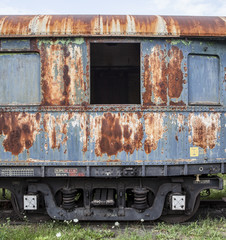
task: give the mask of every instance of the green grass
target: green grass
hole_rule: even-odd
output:
[[[192,239],[196,240],[201,239],[211,239],[215,240],[222,239],[226,239],[226,219],[219,219],[221,220],[207,218],[207,219],[196,222],[191,223],[188,225],[177,224],[175,225],[168,225],[160,223],[155,229],[156,233],[156,239],[160,239],[164,240],[171,239]]]
[[[201,239],[212,239],[217,240],[226,239],[226,219],[211,219],[207,218],[207,219],[194,222],[185,225],[181,224],[170,225],[163,223],[157,223],[153,226],[145,225],[141,223],[133,224],[128,225],[126,228],[120,226],[116,228],[113,223],[110,225],[92,227],[86,226],[81,227],[78,223],[77,225],[72,222],[63,222],[65,223],[54,222],[39,224],[28,224],[17,226],[10,225],[10,222],[0,225],[0,240],[57,240],[55,239],[63,240],[99,240],[103,239],[126,240],[150,240],[152,239],[157,240],[192,239],[196,240]]]
[[[11,199],[11,192],[10,191],[6,189],[5,192],[6,195],[5,196],[6,199]],[[0,199],[3,200],[4,199],[2,195],[2,188],[0,188]]]
[[[51,240],[55,239],[66,240],[72,239],[73,240],[79,240],[102,239],[108,239],[114,236],[114,232],[106,229],[97,230],[93,230],[90,228],[83,228],[79,225],[76,225],[69,222],[63,223],[54,223],[54,222],[42,224],[35,224],[31,225],[27,224],[26,225],[16,226],[10,225],[9,220],[7,223],[0,225],[0,240]]]

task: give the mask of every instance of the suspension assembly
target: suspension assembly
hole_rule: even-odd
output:
[[[71,210],[75,208],[76,206],[76,202],[75,198],[77,193],[77,189],[75,189],[65,188],[61,190],[62,194],[62,207],[67,210]]]
[[[132,191],[134,194],[134,204],[131,206],[134,207],[134,208],[139,210],[143,210],[147,208],[148,208],[147,197],[148,192],[150,191],[145,188],[137,187],[132,190]]]

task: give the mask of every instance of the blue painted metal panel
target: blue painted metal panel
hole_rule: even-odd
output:
[[[40,100],[40,58],[38,54],[32,53],[2,53],[0,56],[0,103],[1,105],[14,104],[14,105],[21,104],[27,105],[32,104],[39,104]]]
[[[16,126],[10,131],[0,136],[0,140],[1,164],[13,161],[16,164],[27,162],[28,165],[44,164],[47,165],[102,165],[110,164],[123,165],[138,165],[143,164],[147,165],[166,164],[173,164],[201,162],[208,160],[208,162],[217,161],[221,161],[225,158],[224,133],[226,127],[222,125],[224,114],[214,113],[149,113],[144,113],[141,117],[137,118],[137,113],[106,113],[102,112],[72,113],[51,112],[43,113],[39,117],[34,113],[25,114],[21,113],[9,116],[5,115],[9,122],[14,121]],[[121,135],[115,135],[114,129],[119,121],[118,131]],[[199,151],[197,155],[191,154],[191,148]],[[108,136],[102,131],[105,126],[108,130]],[[105,122],[114,119],[111,123],[113,128]],[[18,131],[19,136],[15,136],[15,131]],[[130,134],[129,138],[126,133],[127,129]],[[109,139],[108,149],[105,147]],[[20,151],[18,155],[16,154],[20,146]],[[7,130],[7,121],[4,123]],[[32,143],[27,146],[28,140]],[[29,125],[28,130],[25,128]]]
[[[38,43],[42,62],[42,83],[46,81],[52,87],[46,95],[41,97],[47,100],[45,104],[51,103],[49,107],[19,107],[9,108],[0,113],[0,164],[23,165],[126,165],[154,165],[217,162],[226,161],[226,153],[225,149],[226,141],[226,116],[225,111],[226,95],[225,90],[226,46],[220,43],[212,43],[196,41],[166,40],[141,40],[141,69],[142,105],[120,106],[107,105],[101,106],[89,105],[89,56],[86,42],[82,39],[69,39],[63,40],[50,41],[46,38]],[[188,106],[188,91],[189,71],[187,70],[189,57],[196,54],[202,57],[205,53],[211,56],[218,56],[219,86],[219,100],[222,106]],[[69,96],[68,105],[59,107],[64,96]],[[14,133],[16,132],[20,133],[18,138]],[[209,64],[212,60],[204,60]],[[63,69],[68,70],[65,75]],[[67,81],[67,74],[71,81]],[[194,73],[199,74],[198,69]]]
[[[175,163],[178,159],[178,162],[182,162],[187,159],[190,159],[189,150],[188,143],[189,145],[188,138],[188,113],[185,113],[179,112],[174,114],[170,113],[169,112],[168,131],[167,130],[168,137],[168,147],[167,151],[168,151],[167,159],[171,160]]]
[[[1,43],[1,50],[7,50],[5,51],[16,50],[30,50],[30,40],[25,39],[23,40],[9,39],[11,40],[2,40]]]
[[[188,87],[189,95],[189,104],[219,104],[219,92],[220,94],[219,87],[219,59],[217,56],[203,55],[188,55],[188,74],[189,78],[188,81],[189,89]]]

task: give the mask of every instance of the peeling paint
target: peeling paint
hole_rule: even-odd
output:
[[[42,105],[74,105],[83,102],[84,96],[86,89],[86,85],[84,79],[84,75],[82,55],[82,50],[79,46],[72,43],[64,44],[56,44],[53,42],[49,45],[48,41],[47,44],[42,43],[40,52],[41,58],[42,67],[41,71],[42,81],[42,92],[43,94]]]
[[[36,138],[36,135],[41,131],[40,126],[40,118],[39,113],[34,114],[18,113],[0,113],[0,135],[4,136],[3,144],[5,151],[10,152],[14,155],[17,155],[23,152],[25,149],[28,150],[31,148]]]
[[[189,130],[190,134],[189,138],[189,142],[192,142],[194,146],[198,146],[204,149],[205,153],[207,149],[213,149],[216,145],[217,140],[218,132],[220,132],[220,113],[215,113],[207,114],[209,113],[196,114],[192,113],[190,114],[189,115]]]
[[[134,113],[126,113],[122,114],[118,113],[117,114],[111,113],[104,113],[103,116],[98,116],[94,117],[90,120],[91,138],[94,143],[95,141],[95,153],[97,156],[101,156],[106,153],[108,156],[117,155],[119,152],[124,151],[131,154],[136,150],[142,147],[143,131],[143,126],[141,122],[138,114]]]
[[[145,92],[143,94],[143,98],[144,104],[151,105],[167,105],[168,97],[174,99],[174,101],[170,100],[170,105],[184,105],[183,101],[175,101],[175,99],[178,99],[181,95],[183,88],[184,81],[183,74],[181,67],[182,62],[183,58],[183,54],[181,50],[176,46],[172,46],[167,53],[166,49],[162,49],[160,45],[155,45],[152,49],[150,55],[146,55],[144,58],[144,71],[143,75]]]
[[[60,115],[55,117],[54,115],[47,113],[45,113],[43,119],[43,124],[44,130],[46,134],[45,135],[46,140],[49,144],[50,148],[55,149],[57,148],[58,149],[63,145],[67,145],[68,136],[69,120],[72,117],[67,113],[60,114]]]
[[[76,38],[74,42],[78,45],[80,45],[84,43],[85,42],[84,38]]]
[[[170,98],[179,98],[182,92],[183,88],[183,74],[181,68],[181,63],[183,59],[183,54],[181,50],[177,47],[173,46],[172,47],[168,52],[169,60],[168,69],[167,67],[168,83],[168,94]]]
[[[192,41],[178,39],[174,39],[174,40],[167,41],[172,45],[176,45],[181,43],[185,45],[186,46],[187,46],[191,45]]]
[[[165,130],[164,124],[164,120],[165,114],[163,113],[146,113],[144,116],[145,123],[145,127],[146,139],[144,143],[144,148],[146,153],[148,154],[152,151],[157,149],[159,140],[163,137],[163,134]]]
[[[166,105],[167,101],[167,84],[166,65],[165,57],[166,57],[164,50],[161,50],[161,47],[157,44],[153,49],[150,55],[150,66],[151,78],[153,93],[155,101],[158,104],[162,104]]]

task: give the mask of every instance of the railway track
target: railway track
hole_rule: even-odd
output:
[[[6,222],[8,218],[9,220],[10,218],[10,224],[15,225],[33,224],[38,223],[47,222],[51,222],[52,220],[48,215],[42,212],[40,212],[34,215],[27,214],[24,218],[25,219],[20,219],[16,214],[13,209],[10,200],[0,200],[0,224]],[[199,208],[193,220],[194,221],[200,218],[201,217],[202,219],[208,217],[215,219],[213,218],[226,218],[226,198],[225,198],[221,200],[202,200],[201,199]],[[97,226],[101,226],[102,222],[88,222],[89,225]],[[124,222],[120,224],[122,227],[127,225],[128,223],[129,222]],[[80,222],[80,224],[85,225],[88,223],[86,222]],[[150,222],[146,222],[142,223],[149,226]],[[112,222],[109,222],[108,224],[112,226]],[[106,221],[104,224],[106,225]],[[151,226],[153,222],[151,222],[151,224]],[[184,223],[182,224],[186,224],[188,223]],[[135,222],[130,222],[133,223]]]

